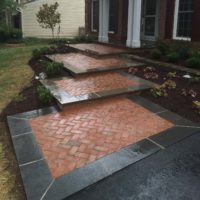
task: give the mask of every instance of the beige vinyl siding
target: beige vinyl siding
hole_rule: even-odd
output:
[[[51,31],[50,29],[45,29],[41,28],[37,21],[36,17],[36,13],[37,13],[41,5],[46,3],[51,4],[57,2],[59,3],[59,7],[58,10],[61,14],[61,22],[60,37],[73,37],[77,35],[78,35],[79,26],[80,27],[85,27],[85,0],[36,0],[36,1],[29,3],[25,4],[23,8],[22,9],[22,23],[23,37],[34,37],[45,38],[49,38],[52,36]],[[56,29],[55,34],[57,31]]]

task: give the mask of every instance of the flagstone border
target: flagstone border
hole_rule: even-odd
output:
[[[10,133],[21,174],[27,198],[29,200],[47,199],[48,200],[63,199],[113,174],[136,162],[164,149],[177,142],[196,133],[200,130],[200,125],[184,119],[181,117],[141,97],[133,95],[129,97],[129,99],[165,119],[175,124],[175,127],[169,129],[158,134],[152,136],[104,157],[92,163],[88,164],[65,175],[55,179],[52,176],[47,163],[42,153],[29,124],[28,119],[52,113],[60,112],[57,107],[52,107],[36,110],[7,117]]]

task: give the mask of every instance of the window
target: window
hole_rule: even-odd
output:
[[[119,32],[118,31],[118,1],[114,0],[110,0],[109,11],[109,31],[115,33]]]
[[[92,20],[91,18],[92,24],[92,31],[98,31],[99,27],[99,0],[92,0]]]
[[[177,39],[190,39],[191,37],[192,20],[193,8],[193,0],[175,0],[177,1],[176,4],[175,16],[174,33],[174,38]]]

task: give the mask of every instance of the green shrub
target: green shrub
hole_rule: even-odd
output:
[[[197,49],[193,50],[191,57],[193,57],[200,58],[200,49]]]
[[[22,33],[21,29],[12,29],[10,33],[10,37],[13,39],[21,39],[22,37]]]
[[[165,43],[164,42],[160,42],[157,47],[160,51],[162,54],[162,55],[166,55],[166,54],[169,50],[169,46]]]
[[[183,59],[187,59],[189,57],[190,53],[190,51],[188,47],[180,47],[182,48],[178,48],[177,51],[177,52],[179,56],[179,58]]]
[[[10,30],[8,26],[6,24],[2,23],[0,23],[0,42],[7,42],[8,40],[12,41],[10,40],[16,41],[14,40],[21,39],[22,37],[22,31],[19,29],[12,29]]]
[[[41,47],[43,48],[34,49],[32,52],[32,56],[36,59],[40,58],[41,56],[47,54],[54,53],[53,49],[51,48],[53,47],[48,48],[50,47]]]
[[[151,54],[151,58],[154,59],[159,60],[160,59],[162,54],[161,54],[160,50],[156,49],[154,50],[153,50]]]
[[[172,52],[167,55],[168,61],[174,63],[178,62],[179,58],[179,54],[176,52]]]
[[[46,71],[46,72],[49,76],[53,76],[61,74],[63,67],[63,63],[54,62],[48,61],[42,61],[42,62],[41,64],[45,67]]]
[[[190,68],[199,68],[200,70],[200,57],[191,57],[193,58],[189,58],[186,62],[186,66]]]
[[[76,36],[71,42],[80,43],[90,43],[94,42],[96,38],[94,37],[96,36],[88,35],[84,35],[80,36]]]
[[[39,100],[43,102],[44,103],[51,103],[53,99],[52,94],[51,96],[50,90],[49,90],[43,86],[42,87],[41,85],[37,87],[37,93]]]
[[[10,34],[8,26],[6,24],[0,23],[0,42],[5,42],[6,41],[10,38]]]

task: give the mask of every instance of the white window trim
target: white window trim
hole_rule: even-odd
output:
[[[175,3],[175,7],[174,18],[173,33],[173,39],[178,40],[191,41],[191,38],[189,37],[178,37],[177,34],[178,20],[179,5],[180,0],[176,0]]]
[[[93,29],[93,2],[99,1],[97,0],[92,0],[91,13],[91,31],[94,32],[99,32],[95,29]]]

